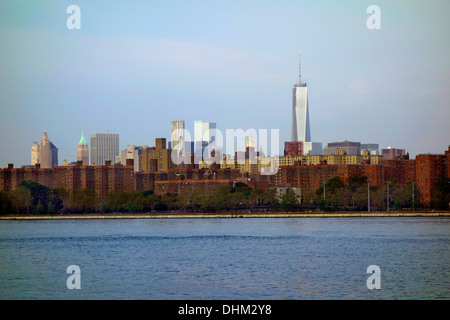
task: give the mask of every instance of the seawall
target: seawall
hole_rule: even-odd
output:
[[[327,218],[350,217],[450,217],[450,212],[358,212],[326,213],[322,212],[316,213],[296,213],[274,212],[272,213],[189,213],[141,214],[85,214],[51,215],[20,215],[0,216],[0,220],[56,220],[79,219],[182,219],[205,218]]]

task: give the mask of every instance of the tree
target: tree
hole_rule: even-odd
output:
[[[143,202],[144,204],[144,208],[147,210],[152,211],[154,210],[157,203],[159,202],[159,198],[153,192],[153,191],[150,193],[146,191],[145,190],[143,194],[144,198]]]
[[[17,188],[10,193],[10,198],[12,203],[12,207],[14,208],[17,213],[24,213],[24,212],[28,214],[32,205],[33,201],[32,195],[30,190],[24,186],[20,184]]]
[[[449,207],[450,199],[450,179],[448,178],[440,178],[436,180],[434,188],[432,195],[432,206],[437,209],[446,209]]]
[[[47,207],[47,212],[48,214],[52,214],[56,213],[54,211],[54,206],[52,202],[49,202],[48,209]]]
[[[53,213],[55,213],[63,211],[64,207],[68,206],[69,201],[70,197],[70,193],[69,191],[62,188],[56,188],[50,190],[49,201],[49,205],[52,204],[52,209]]]
[[[161,203],[165,206],[170,210],[174,208],[176,205],[176,196],[171,194],[166,194],[162,196],[161,197]]]
[[[202,187],[195,188],[194,191],[193,196],[193,200],[194,208],[200,209],[202,211],[206,211],[208,203],[208,191],[206,187],[204,186],[200,186]]]
[[[130,212],[135,212],[136,210],[136,209],[133,202],[131,200],[129,203],[128,201],[127,207],[127,211]]]
[[[32,200],[32,206],[35,208],[40,201],[42,207],[45,208],[48,206],[50,189],[47,187],[43,185],[36,182],[27,180],[22,180],[24,181],[19,182],[18,187],[23,187],[29,190],[31,194]]]
[[[289,189],[288,187],[283,195],[282,194],[281,200],[281,204],[283,208],[291,208],[299,206],[299,195],[297,195],[293,189],[289,187]]]
[[[187,189],[181,191],[177,198],[177,206],[183,209],[184,210],[186,210],[192,206],[193,206],[193,201],[194,191],[189,189]]]
[[[232,188],[231,186],[227,184],[222,184],[224,185],[219,185],[214,188],[211,197],[211,202],[215,209],[218,210],[224,209],[226,210],[230,208],[230,197],[232,193]]]
[[[276,189],[274,188],[272,188],[265,192],[264,192],[262,196],[264,205],[265,204],[274,205],[279,203],[279,202]]]
[[[11,200],[9,196],[6,192],[0,192],[0,214],[3,215],[7,214],[12,213],[12,209]]]
[[[42,205],[40,200],[39,200],[36,206],[35,212],[38,216],[39,215],[43,213],[43,205]]]
[[[97,204],[97,198],[94,190],[90,189],[84,189],[82,190],[73,190],[71,195],[70,204],[72,208],[76,211],[80,211],[85,213],[89,212],[87,211],[93,212],[97,210],[96,206]]]

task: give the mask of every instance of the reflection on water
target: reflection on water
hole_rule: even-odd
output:
[[[252,219],[104,220],[0,221],[0,299],[448,299],[450,295],[449,218],[290,218]],[[381,268],[381,290],[368,290],[366,268],[373,263]],[[68,265],[78,265],[81,270],[81,290],[68,290],[66,286]]]

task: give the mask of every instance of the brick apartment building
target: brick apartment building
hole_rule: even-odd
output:
[[[371,186],[381,185],[390,179],[395,179],[403,186],[413,180],[420,195],[419,200],[421,205],[425,207],[432,205],[434,188],[437,180],[441,178],[450,178],[450,146],[444,154],[437,155],[425,154],[418,155],[414,160],[400,158],[382,161],[378,164],[328,164],[324,163],[312,165],[308,164],[301,165],[301,160],[292,165],[280,166],[276,174],[267,176],[254,172],[244,172],[237,168],[229,168],[216,165],[210,168],[196,168],[192,166],[178,166],[167,164],[170,159],[165,157],[165,152],[153,155],[148,154],[146,160],[146,171],[135,172],[133,159],[127,159],[126,165],[112,165],[110,161],[101,166],[88,166],[79,162],[74,166],[59,166],[52,169],[42,169],[38,163],[32,168],[14,168],[12,164],[5,168],[0,170],[0,191],[13,191],[22,180],[32,180],[50,188],[60,188],[71,190],[93,189],[99,198],[105,198],[111,190],[138,191],[152,190],[157,194],[161,195],[167,193],[176,194],[188,189],[192,189],[202,186],[210,188],[222,184],[233,185],[237,182],[244,182],[252,188],[284,187],[288,186],[301,188],[303,194],[313,192],[319,188],[322,182],[334,177],[339,176],[347,186],[351,176],[360,175],[366,175]],[[171,150],[164,148],[165,141],[158,141],[155,150]],[[170,169],[160,170],[166,167]]]

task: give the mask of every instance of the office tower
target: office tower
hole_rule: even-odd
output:
[[[52,168],[58,166],[58,149],[51,141],[50,144],[52,156]]]
[[[39,145],[35,142],[34,143],[31,150],[31,161],[33,165],[40,164],[41,168],[45,169],[52,168],[58,165],[58,149],[49,139],[46,132],[45,130]]]
[[[322,155],[322,147],[321,143],[311,141],[309,114],[308,93],[308,88],[306,83],[302,83],[301,78],[301,72],[300,53],[299,55],[299,80],[298,84],[294,84],[293,91],[292,127],[291,141],[294,142],[299,141],[303,142],[303,155]]]
[[[308,91],[307,84],[301,82],[301,72],[300,55],[299,57],[299,84],[294,84],[293,91],[293,102],[292,125],[292,141],[296,141],[311,142],[309,116],[308,95]]]
[[[184,132],[185,127],[184,120],[174,120],[172,121],[171,122],[171,148],[178,151],[177,152],[179,157],[183,156],[184,152],[184,139],[185,141]]]
[[[44,131],[43,137],[42,138],[40,142],[39,153],[39,159],[41,168],[52,168],[52,152],[51,148],[50,141],[46,132]]]
[[[36,142],[34,142],[31,149],[31,165],[33,165],[33,166],[40,163],[39,160],[39,144]]]
[[[379,145],[377,144],[371,143],[367,143],[365,144],[361,144],[361,155],[364,150],[368,150],[370,155],[378,155],[380,154],[379,149]]]
[[[89,148],[87,143],[84,137],[84,133],[82,130],[82,135],[77,147],[77,161],[81,161],[82,163],[82,165],[89,165]]]
[[[91,136],[91,165],[105,165],[105,161],[111,161],[111,163],[115,163],[115,157],[119,155],[119,134],[109,133],[92,133]]]
[[[343,154],[348,155],[361,155],[361,143],[359,142],[353,142],[345,140],[346,141],[328,143],[327,147],[324,148],[323,153],[325,155],[339,155]]]
[[[205,149],[208,145],[215,141],[215,134],[216,124],[211,122],[195,121],[194,124],[194,149],[197,156],[202,156]]]

